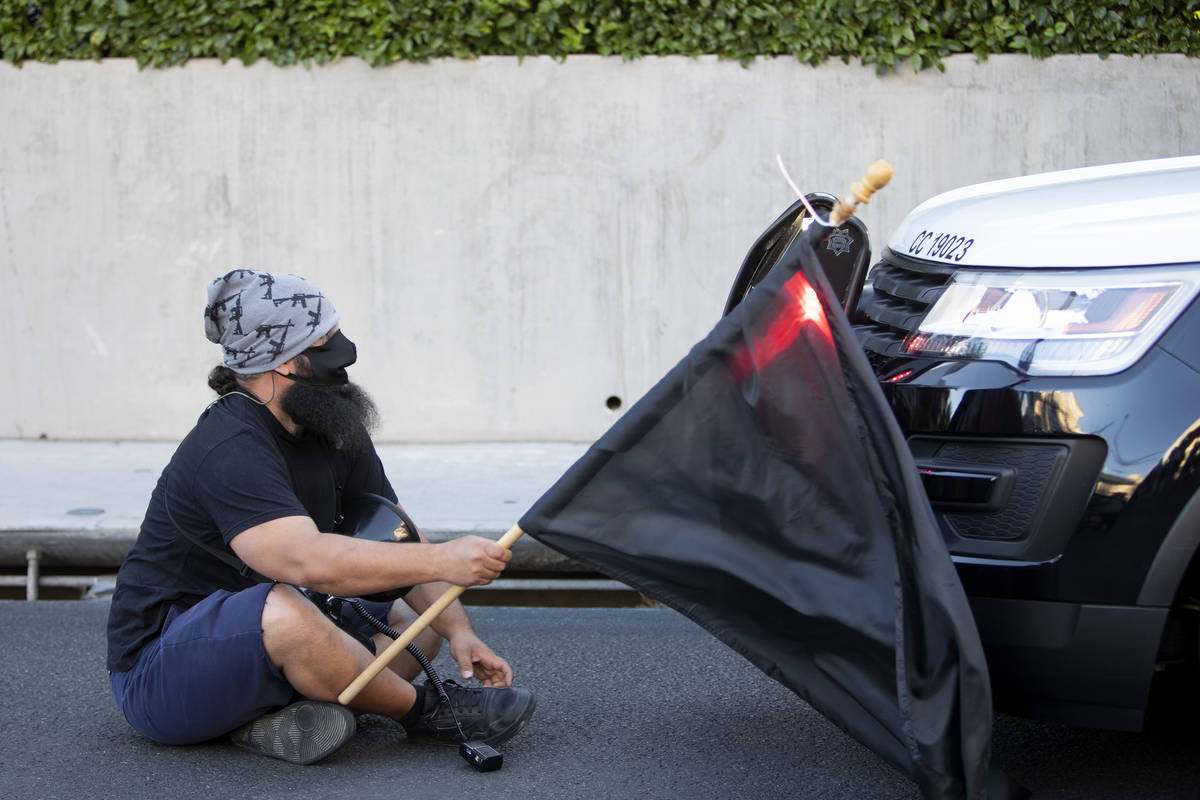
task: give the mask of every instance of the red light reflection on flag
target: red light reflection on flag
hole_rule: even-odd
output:
[[[734,374],[739,380],[751,370],[762,371],[780,354],[790,348],[806,325],[811,326],[832,346],[832,332],[816,291],[802,272],[797,271],[782,287],[774,302],[778,311],[763,333],[736,353],[731,366]]]

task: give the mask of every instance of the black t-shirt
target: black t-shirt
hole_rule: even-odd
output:
[[[131,669],[142,647],[157,636],[172,606],[188,609],[219,588],[237,592],[256,582],[178,532],[177,526],[210,546],[233,553],[228,544],[236,535],[256,525],[281,517],[309,515],[320,531],[332,532],[337,511],[336,480],[342,484],[344,499],[370,492],[397,500],[373,445],[352,453],[330,449],[312,437],[292,436],[266,408],[237,393],[223,398],[208,408],[176,451],[157,483],[136,541],[119,570],[108,621],[108,669],[115,672]]]

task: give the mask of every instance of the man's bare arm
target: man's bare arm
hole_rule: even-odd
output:
[[[464,586],[483,585],[497,578],[511,557],[510,551],[487,539],[471,536],[436,544],[417,542],[400,545],[320,532],[308,516],[293,516],[275,519],[250,528],[234,537],[231,546],[240,559],[263,576],[331,594],[358,595],[438,581]]]

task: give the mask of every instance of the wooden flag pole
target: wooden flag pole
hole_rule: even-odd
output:
[[[435,601],[395,640],[366,667],[347,687],[337,698],[342,705],[348,705],[375,676],[380,672],[424,630],[455,600],[464,592],[467,587],[453,586],[448,589]],[[519,526],[515,525],[496,542],[506,549],[510,549],[523,532]]]

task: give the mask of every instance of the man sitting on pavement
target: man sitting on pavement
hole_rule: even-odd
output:
[[[403,628],[452,585],[485,585],[500,575],[512,553],[494,542],[471,535],[439,544],[370,541],[336,533],[344,504],[367,493],[397,500],[368,433],[375,420],[375,404],[345,373],[356,360],[356,347],[339,331],[339,313],[315,285],[296,276],[235,269],[210,284],[205,315],[206,336],[223,347],[224,363],[213,370],[208,383],[221,396],[206,409],[161,474],[136,541],[120,569],[108,621],[108,670],[116,701],[132,727],[161,744],[189,744],[228,734],[237,746],[304,765],[322,759],[350,738],[356,725],[352,711],[332,701],[373,659],[369,648],[389,641],[350,613],[326,615],[300,588],[347,598],[411,587],[401,602],[366,605],[393,628]],[[465,679],[478,678],[483,689],[446,682],[446,690],[467,738],[495,746],[516,734],[532,715],[536,701],[531,691],[512,687],[512,667],[478,638],[463,607],[456,600],[414,643],[431,659],[444,638]],[[458,742],[458,728],[432,686],[411,683],[421,668],[409,655],[401,655],[355,697],[354,710],[394,717],[411,737]]]

